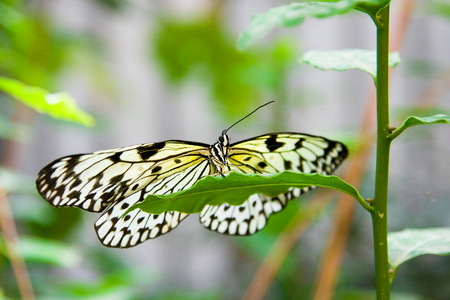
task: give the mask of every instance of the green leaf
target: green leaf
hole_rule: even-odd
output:
[[[388,234],[389,260],[393,268],[396,269],[404,262],[421,255],[427,254],[444,255],[450,255],[450,228],[427,228],[425,229],[408,229],[398,232],[393,232]]]
[[[377,65],[376,64],[376,52],[371,50],[353,49],[343,49],[345,50],[331,51],[310,51],[306,53],[300,61],[311,65],[318,69],[328,71],[328,70],[345,71],[351,69],[359,69],[368,72],[376,80]],[[398,52],[389,53],[389,66],[395,67],[401,60]]]
[[[155,214],[160,214],[167,211],[177,211],[190,214],[201,212],[206,205],[217,206],[227,202],[231,205],[240,205],[247,200],[250,195],[260,193],[270,196],[275,196],[285,192],[292,187],[303,188],[309,186],[316,186],[332,188],[346,193],[358,200],[366,209],[371,210],[371,208],[360,195],[356,189],[339,178],[335,176],[329,176],[317,174],[310,174],[289,172],[285,172],[269,176],[259,175],[247,175],[235,172],[232,172],[223,178],[221,177],[208,176],[194,184],[190,189],[167,195],[150,195],[143,201],[130,207],[127,212],[131,211],[138,208],[148,213]]]
[[[4,91],[33,109],[41,113],[45,113],[56,119],[60,119],[81,124],[87,126],[93,126],[95,122],[94,118],[85,112],[79,109],[76,103],[72,97],[65,93],[50,93],[44,89],[38,87],[30,86],[18,81],[4,77],[0,77],[0,90]]]
[[[383,0],[344,0],[335,2],[319,2],[295,3],[270,9],[265,13],[254,15],[247,29],[242,32],[238,40],[237,45],[238,49],[244,49],[253,43],[275,27],[291,27],[301,24],[306,17],[319,18],[324,18],[346,13],[353,9],[358,9],[367,12],[368,6],[370,6],[370,10],[378,11],[382,7],[386,5],[389,1]]]
[[[390,135],[389,138],[391,141],[397,137],[404,131],[408,128],[414,126],[418,125],[439,124],[449,124],[450,122],[450,116],[449,116],[442,114],[439,114],[427,117],[423,117],[411,116],[407,118],[405,122]]]
[[[38,262],[68,268],[74,267],[82,261],[81,254],[76,251],[76,249],[62,243],[52,240],[33,237],[21,237],[19,241],[19,246],[18,248],[25,261],[30,262]],[[6,256],[8,255],[3,240],[0,244],[0,252]]]

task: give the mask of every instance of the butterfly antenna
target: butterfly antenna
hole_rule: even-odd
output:
[[[227,133],[227,131],[237,124],[251,115],[261,108],[270,104],[276,101],[271,101],[269,102],[268,102],[258,107],[254,110],[248,114],[244,117],[239,120],[233,124],[225,130],[224,129],[223,133]]]

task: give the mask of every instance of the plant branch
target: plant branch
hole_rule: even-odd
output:
[[[321,300],[332,299],[343,258],[344,252],[352,222],[355,203],[346,201],[344,194],[341,194],[337,202],[333,231],[329,235],[329,240],[325,249],[315,286],[314,299]],[[376,98],[376,88],[371,87],[366,103],[367,103],[357,140],[359,141],[356,152],[352,157],[348,164],[345,172],[342,177],[346,181],[357,187],[361,185],[357,182],[363,178],[363,174],[372,149],[372,133],[376,120],[376,112],[375,108]],[[398,51],[405,38],[407,26],[413,12],[415,5],[415,1],[411,0],[403,0],[396,11],[399,16],[393,29],[391,44],[391,51]],[[390,75],[396,69],[390,68]],[[353,172],[353,175],[347,176],[347,169],[349,173]]]
[[[4,190],[0,186],[0,227],[3,234],[7,252],[18,286],[22,299],[27,300],[35,299],[34,293],[27,269],[22,257],[20,255],[17,248],[18,242],[18,236],[16,227],[12,215],[8,199]]]
[[[384,26],[377,26],[377,126],[377,136],[375,194],[373,201],[374,212],[372,214],[376,281],[377,299],[390,299],[389,265],[388,259],[387,228],[388,179],[389,173],[389,161],[390,141],[388,137],[390,133],[389,120],[389,67],[388,63],[389,47],[389,5],[380,11],[378,15],[380,23]]]

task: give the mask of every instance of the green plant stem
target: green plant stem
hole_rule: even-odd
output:
[[[389,122],[388,68],[389,42],[389,5],[380,11],[377,15],[379,23],[377,23],[377,109],[377,132],[376,171],[375,194],[373,201],[374,210],[372,214],[376,281],[377,299],[390,299],[389,263],[388,261],[387,226],[388,183],[389,169],[389,161],[390,141],[388,137],[390,133]]]

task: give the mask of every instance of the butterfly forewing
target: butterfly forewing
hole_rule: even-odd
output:
[[[236,171],[248,174],[270,174],[282,172],[287,170],[304,173],[331,174],[347,156],[347,149],[342,143],[315,136],[295,133],[276,133],[261,136],[232,144],[229,153],[229,161]],[[218,206],[208,206],[201,212],[200,221],[206,228],[220,233],[232,235],[251,235],[264,228],[271,214],[281,211],[287,204],[288,200],[298,197],[314,187],[308,187],[303,189],[291,188],[285,193],[272,198],[262,194],[254,194],[240,206],[232,206],[225,204]]]

